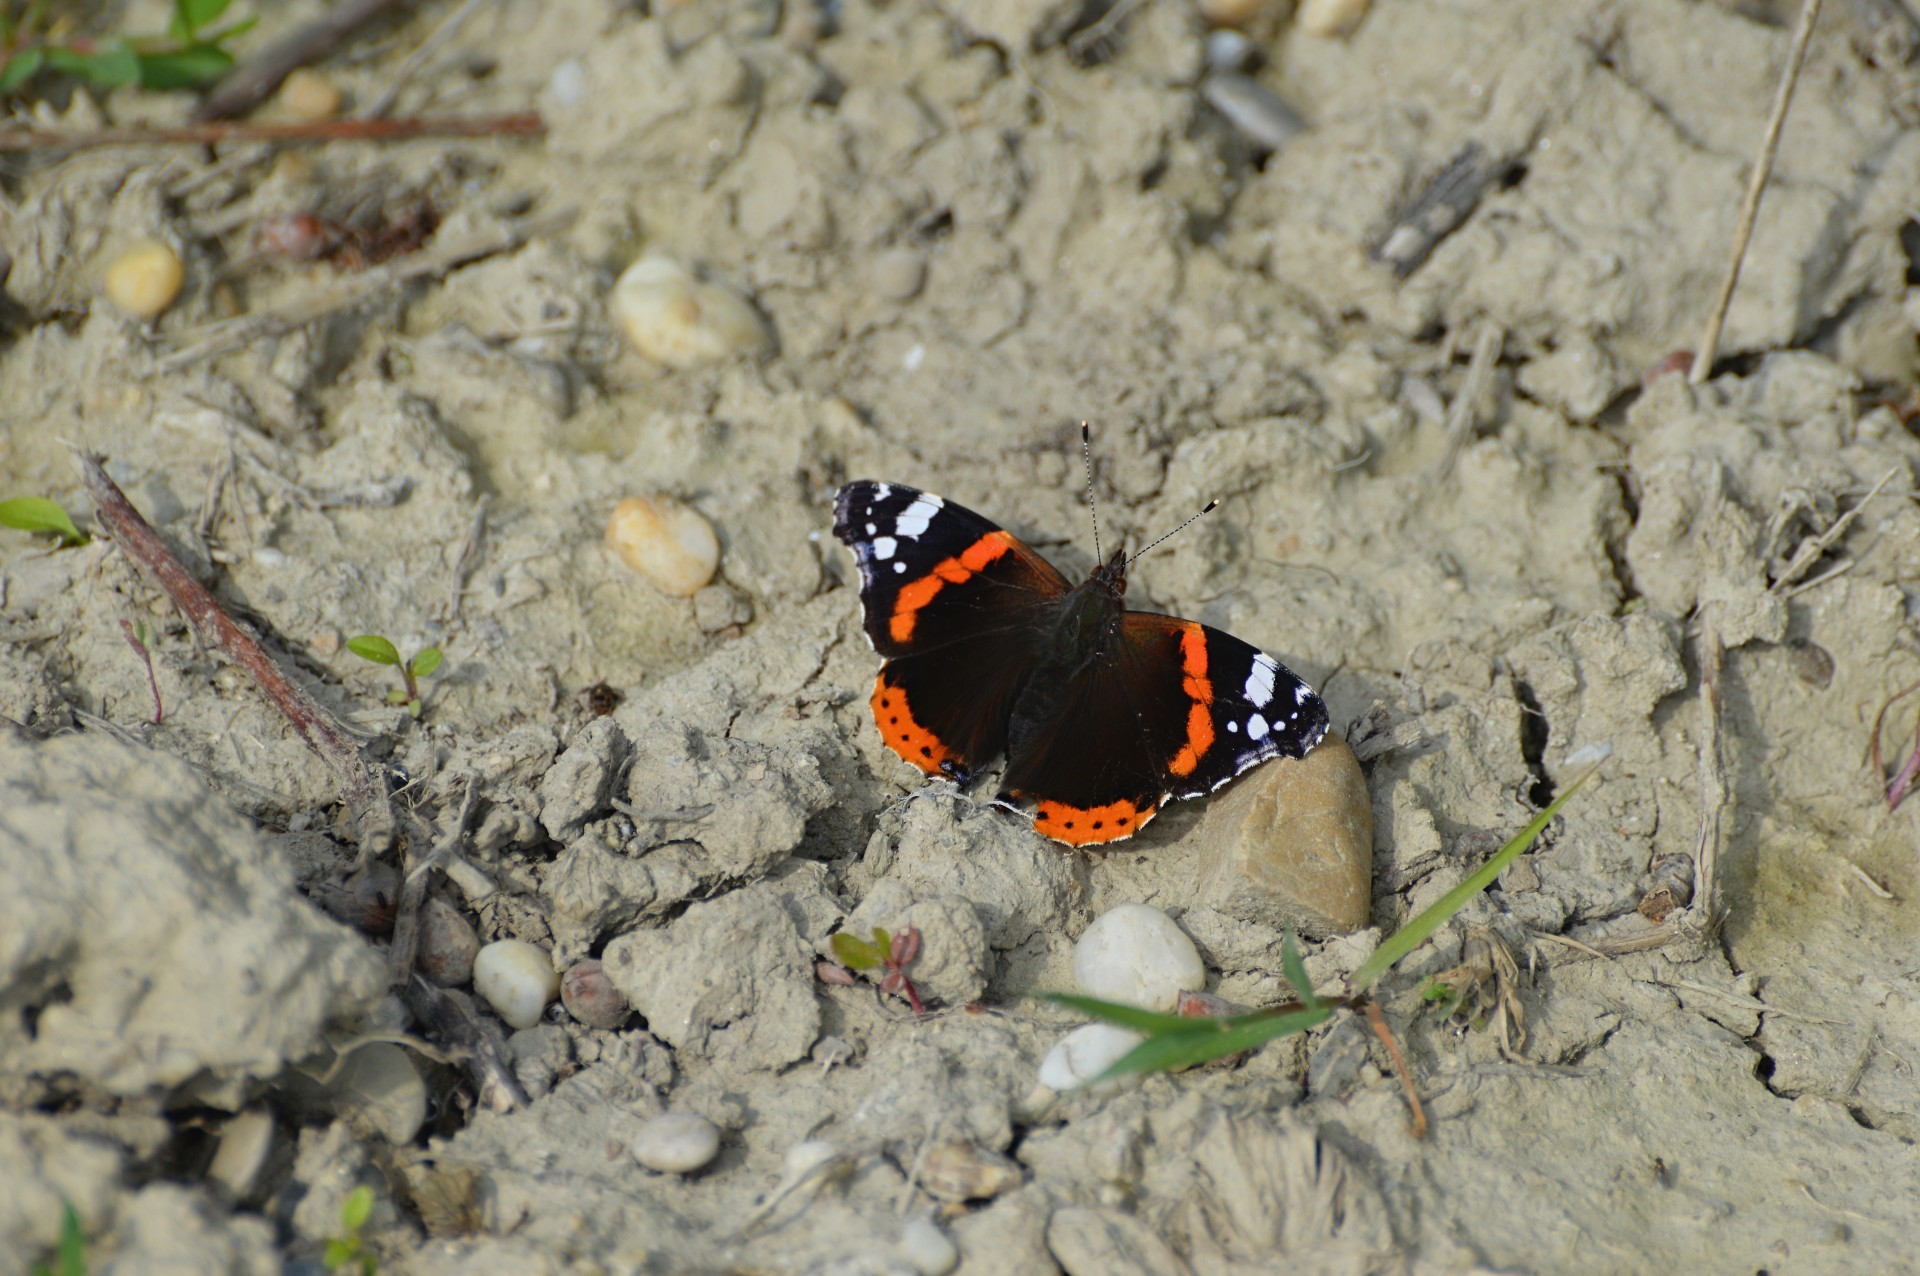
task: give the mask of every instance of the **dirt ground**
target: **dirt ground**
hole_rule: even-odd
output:
[[[607,1030],[556,1009],[517,1032],[482,1014],[528,1101],[499,1112],[395,995],[337,783],[241,671],[208,647],[106,537],[75,550],[0,531],[0,737],[0,1274],[47,1259],[71,1201],[96,1273],[316,1271],[355,1186],[375,1191],[365,1239],[383,1272],[1014,1273],[1912,1271],[1920,1178],[1914,822],[1864,760],[1881,705],[1920,678],[1907,581],[1920,567],[1913,404],[1920,157],[1920,15],[1896,0],[1833,2],[1819,20],[1711,381],[1690,386],[1671,358],[1698,345],[1798,5],[1677,0],[1376,0],[1348,36],[1314,34],[1256,4],[1241,68],[1185,0],[875,0],[646,4],[562,0],[477,7],[400,87],[399,115],[540,111],[544,137],[11,154],[0,163],[0,496],[53,496],[94,527],[72,449],[90,449],[186,562],[393,776],[397,802],[451,849],[429,890],[480,936],[536,942],[560,969],[597,957],[638,1014]],[[1026,994],[1071,986],[1074,937],[1117,902],[1167,908],[1201,948],[1213,992],[1244,1007],[1285,999],[1280,930],[1195,894],[1216,847],[1192,802],[1108,856],[1069,856],[972,792],[925,784],[878,740],[852,560],[829,533],[835,487],[860,476],[924,486],[991,515],[1075,573],[1094,563],[1077,439],[1092,421],[1102,537],[1138,546],[1218,496],[1221,508],[1134,568],[1132,596],[1246,637],[1314,682],[1365,761],[1375,831],[1371,928],[1308,943],[1310,972],[1330,985],[1529,820],[1593,745],[1613,754],[1537,847],[1386,982],[1381,1000],[1432,1122],[1417,1140],[1391,1058],[1356,1016],[1221,1066],[1092,1094],[1038,1090],[1037,1063],[1075,1020]],[[640,254],[664,255],[753,301],[772,349],[677,369],[643,359],[608,318],[612,282]],[[723,545],[716,584],[691,601],[653,590],[602,544],[616,501],[663,491],[699,510]],[[380,265],[264,256],[258,226],[287,212],[350,220],[419,196],[442,218],[423,250]],[[814,978],[829,933],[915,908],[934,1012]],[[1420,980],[1486,951],[1488,934],[1511,951],[1525,1038],[1443,1017]],[[370,32],[322,65],[352,107],[375,98],[456,5],[436,2]],[[182,254],[186,291],[157,321],[132,320],[100,296],[105,264],[143,237]],[[641,1169],[627,1144],[664,1111],[700,1114],[721,1131],[718,1159],[686,1177]],[[394,677],[344,649],[361,632],[447,653],[418,721],[382,700]],[[48,126],[180,122],[190,100],[126,90],[36,107]],[[1420,194],[1447,172],[1480,175],[1428,252],[1404,253]],[[324,6],[265,5],[244,56]],[[145,624],[164,722],[122,624]],[[1887,769],[1906,756],[1913,711],[1888,714]],[[163,28],[166,5],[136,3],[125,29]]]

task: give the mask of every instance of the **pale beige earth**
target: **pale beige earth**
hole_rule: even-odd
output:
[[[133,502],[405,783],[398,800],[444,833],[475,794],[461,859],[432,889],[480,933],[535,941],[563,968],[590,956],[644,1017],[607,1031],[555,1011],[505,1046],[531,1105],[494,1114],[386,995],[381,943],[332,920],[355,849],[330,776],[239,671],[207,649],[109,542],[66,551],[0,531],[0,715],[0,913],[0,1273],[46,1257],[70,1200],[97,1273],[313,1271],[355,1185],[376,1190],[368,1238],[384,1272],[922,1272],[1018,1272],[1913,1271],[1920,1112],[1913,810],[1890,813],[1864,755],[1882,702],[1920,678],[1907,586],[1920,562],[1914,438],[1898,412],[1916,371],[1901,229],[1920,201],[1920,86],[1900,0],[1826,6],[1710,383],[1644,376],[1698,340],[1789,36],[1790,6],[1649,0],[1378,0],[1347,40],[1262,27],[1257,78],[1305,124],[1266,158],[1204,103],[1205,30],[1184,2],[1143,0],[1089,39],[1076,2],[640,4],[562,0],[479,7],[400,95],[402,114],[540,110],[545,138],[9,155],[0,167],[0,247],[13,259],[0,335],[0,496],[52,495],[90,523],[69,448],[98,449]],[[1283,999],[1281,923],[1199,888],[1228,843],[1192,802],[1108,858],[1070,858],[973,794],[922,784],[876,738],[851,562],[829,533],[833,490],[850,476],[911,482],[990,513],[1073,572],[1093,563],[1077,439],[1093,421],[1103,538],[1138,545],[1218,496],[1221,509],[1135,567],[1132,597],[1230,629],[1308,676],[1362,757],[1375,830],[1369,929],[1307,946],[1327,987],[1525,823],[1589,745],[1613,755],[1542,843],[1386,983],[1381,999],[1432,1121],[1418,1141],[1388,1055],[1356,1016],[1221,1067],[1096,1095],[1035,1093],[1037,1062],[1074,1020],[1025,995],[1070,984],[1072,939],[1114,903],[1164,907],[1200,947],[1213,993],[1243,1006]],[[215,322],[295,304],[355,276],[257,259],[250,228],[275,212],[351,209],[419,191],[446,217],[427,254],[479,239],[519,244],[217,356],[193,353]],[[615,277],[650,252],[750,300],[774,335],[769,352],[668,369],[641,358],[606,313]],[[602,543],[617,502],[663,492],[718,530],[719,577],[691,599],[653,590]],[[846,921],[922,928],[930,1017],[814,977],[824,937]],[[1368,255],[1418,191],[1470,142],[1508,166],[1459,228],[1404,280]],[[1446,1022],[1417,996],[1420,979],[1474,956],[1486,927],[1513,951],[1525,1043]],[[353,105],[374,97],[454,5],[437,3],[373,32],[321,68]],[[151,324],[101,299],[106,263],[143,238],[183,254],[185,293]],[[718,1159],[688,1178],[641,1169],[626,1145],[659,1112],[699,1114],[721,1130]],[[365,631],[448,654],[419,722],[380,701],[393,679],[341,645]],[[126,91],[44,108],[62,126],[182,119],[183,98]],[[1694,884],[1704,826],[1725,924],[1683,908],[1658,931],[1634,909],[1658,882]],[[144,621],[167,717],[161,726],[121,619]],[[322,8],[268,5],[245,53]],[[1714,639],[1726,647],[1717,719],[1700,685]],[[597,719],[582,694],[603,681],[627,698]],[[1906,703],[1891,714],[1889,759],[1909,748]],[[161,28],[167,7],[140,2],[125,29]],[[1794,553],[1854,513],[1810,563]]]

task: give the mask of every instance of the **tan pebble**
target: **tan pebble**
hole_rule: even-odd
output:
[[[437,897],[428,899],[421,912],[417,959],[423,973],[436,984],[448,987],[461,987],[472,978],[474,962],[480,947],[477,932],[456,907]]]
[[[1263,765],[1211,800],[1194,839],[1216,856],[1202,881],[1195,904],[1209,906],[1238,919],[1279,928],[1289,926],[1315,937],[1349,932],[1367,924],[1371,905],[1373,830],[1371,800],[1360,765],[1345,741],[1331,736],[1302,759],[1278,759]]]
[[[598,960],[587,959],[575,964],[563,975],[561,991],[562,1000],[570,1014],[581,1023],[592,1028],[611,1029],[620,1027],[630,1015],[630,1008],[624,996],[615,988]]]
[[[644,358],[670,367],[685,368],[764,351],[771,345],[771,331],[749,301],[722,285],[701,280],[677,263],[663,257],[649,256],[636,261],[619,279],[608,302],[611,316]]]
[[[918,1177],[923,1188],[937,1200],[950,1201],[990,1199],[1020,1184],[1025,1176],[1018,1163],[1003,1155],[963,1140],[941,1144],[929,1149],[919,1164]]]
[[[669,496],[631,497],[619,502],[606,528],[606,540],[627,565],[664,592],[675,597],[692,597],[714,577],[720,559],[720,546],[712,524],[698,512]]]
[[[1212,27],[1244,28],[1252,26],[1284,6],[1285,0],[1196,0],[1195,8],[1202,21]]]
[[[310,68],[299,68],[288,74],[279,91],[280,106],[291,119],[308,121],[328,119],[338,115],[343,102],[343,91],[323,74]]]
[[[142,240],[124,251],[107,267],[104,278],[104,289],[109,299],[124,312],[136,318],[151,319],[165,311],[179,296],[185,280],[185,264],[173,247],[156,240]]]
[[[1351,34],[1365,17],[1371,0],[1303,0],[1296,15],[1296,23],[1301,30],[1309,34],[1326,37],[1343,37]]]

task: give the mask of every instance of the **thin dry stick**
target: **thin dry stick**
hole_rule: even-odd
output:
[[[545,123],[537,113],[523,112],[500,115],[326,120],[303,122],[254,123],[206,122],[179,126],[106,128],[83,133],[34,129],[0,129],[0,152],[39,151],[69,151],[111,146],[168,145],[207,145],[229,142],[317,143],[333,141],[386,141],[425,137],[537,136],[545,133]]]
[[[188,571],[107,474],[98,455],[82,452],[77,455],[83,480],[101,521],[111,532],[115,543],[165,591],[203,640],[219,648],[243,668],[335,775],[359,835],[362,860],[390,849],[394,840],[394,817],[384,788],[341,723],[287,676],[246,628],[237,622]]]
[[[418,1019],[431,1027],[435,1038],[466,1053],[466,1066],[475,1084],[480,1106],[501,1115],[527,1105],[531,1100],[469,1009],[416,974],[407,988],[406,1001]]]
[[[1710,621],[1703,621],[1699,635],[1700,689],[1700,822],[1696,840],[1694,904],[1710,929],[1720,921],[1718,862],[1721,845],[1721,819],[1728,797],[1721,743],[1723,647]]]
[[[310,322],[364,303],[380,292],[415,279],[434,276],[479,259],[513,250],[538,235],[565,223],[565,215],[515,223],[486,234],[350,276],[343,277],[314,292],[272,309],[211,325],[196,343],[160,359],[157,370],[168,372],[241,348],[259,339],[285,334]]]
[[[398,0],[346,0],[328,7],[319,19],[288,34],[230,74],[205,98],[195,112],[195,119],[204,120],[230,119],[242,115],[274,93],[291,71],[323,58],[358,29],[394,6]]]
[[[1847,529],[1866,507],[1904,467],[1897,466],[1890,469],[1856,505],[1839,516],[1826,531],[1802,544],[1770,588],[1770,592],[1781,593],[1794,585],[1826,550],[1845,533]],[[1817,579],[1824,580],[1836,573],[1830,572]]]
[[[400,93],[427,63],[433,55],[486,0],[465,0],[462,4],[433,31],[405,60],[385,88],[363,109],[357,113],[360,118],[381,118],[392,108]]]
[[[404,988],[411,978],[418,944],[420,911],[424,903],[433,868],[449,859],[460,843],[475,806],[476,788],[470,779],[460,810],[448,828],[425,856],[418,852],[424,838],[410,837],[407,850],[407,866],[396,907],[394,927],[389,949],[389,977],[391,988]]]
[[[1748,181],[1736,225],[1727,273],[1707,322],[1688,378],[1691,384],[1705,383],[1717,354],[1717,348],[1753,230],[1762,194],[1769,176],[1784,123],[1822,0],[1804,0],[1799,22],[1792,41],[1760,147]]]

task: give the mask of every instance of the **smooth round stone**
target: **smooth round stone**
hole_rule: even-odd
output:
[[[1299,29],[1310,34],[1326,37],[1342,37],[1352,33],[1364,18],[1370,6],[1370,0],[1303,0],[1296,14],[1295,21]]]
[[[636,1161],[644,1167],[661,1173],[686,1174],[702,1169],[713,1160],[719,1150],[720,1132],[712,1122],[695,1113],[665,1113],[648,1120],[633,1137],[630,1150]]]
[[[1072,964],[1080,990],[1090,996],[1161,1012],[1172,1012],[1181,993],[1205,987],[1206,967],[1192,941],[1167,914],[1146,904],[1130,903],[1113,908],[1096,919],[1076,942]]]
[[[623,499],[613,512],[606,529],[605,540],[630,568],[666,594],[677,597],[693,597],[714,578],[722,551],[713,525],[701,513],[665,494]]]
[[[1075,1029],[1060,1040],[1043,1059],[1039,1069],[1039,1082],[1052,1090],[1063,1093],[1077,1088],[1099,1076],[1145,1039],[1141,1034],[1112,1024],[1092,1023]]]
[[[387,1042],[372,1042],[353,1050],[325,1088],[336,1112],[381,1135],[396,1147],[410,1143],[427,1116],[427,1088],[409,1054],[400,1047]]]
[[[902,1256],[922,1276],[944,1276],[958,1266],[961,1255],[956,1245],[937,1224],[927,1217],[911,1219],[902,1228],[899,1247]]]
[[[589,1027],[604,1029],[618,1028],[626,1022],[631,1012],[626,999],[612,983],[599,960],[586,959],[571,967],[563,978],[561,992],[563,1002],[576,1020]]]
[[[185,265],[178,253],[170,246],[157,240],[148,239],[132,244],[106,267],[103,284],[107,297],[126,314],[141,319],[152,319],[167,309],[180,294],[185,280]]]
[[[701,280],[672,259],[649,255],[630,265],[617,282],[608,303],[610,315],[643,357],[668,367],[690,368],[745,354],[761,353],[771,345],[771,332],[764,319],[746,299],[721,284]]]
[[[908,301],[920,291],[925,281],[926,261],[922,254],[911,249],[897,247],[883,250],[876,254],[869,265],[870,284],[875,294],[890,301]]]
[[[510,939],[493,942],[480,949],[474,960],[473,979],[475,991],[490,1004],[505,1022],[516,1029],[525,1029],[539,1022],[544,1009],[560,992],[560,979],[547,953],[536,945],[521,940]]]

